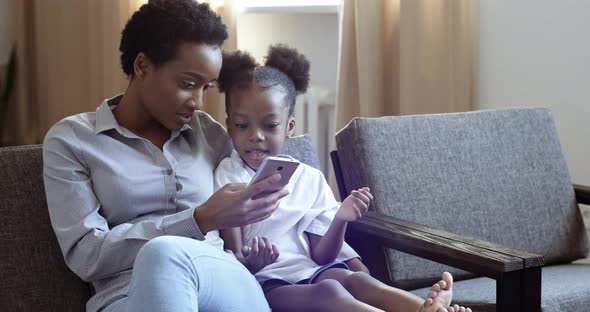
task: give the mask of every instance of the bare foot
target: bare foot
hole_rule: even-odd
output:
[[[473,311],[469,308],[466,308],[462,306],[456,305],[456,304],[451,307],[448,308],[448,312],[471,312]]]
[[[422,312],[471,312],[471,309],[458,306],[459,305],[450,306],[452,299],[452,291],[453,279],[452,275],[448,272],[444,272],[441,280],[437,283],[433,285],[425,300],[424,305],[417,311]]]

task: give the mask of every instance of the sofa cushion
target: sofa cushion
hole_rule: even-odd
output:
[[[556,265],[542,268],[542,298],[541,302],[542,312],[571,312],[588,311],[590,304],[590,264],[571,264],[567,265]],[[454,293],[454,298],[453,302],[462,305],[471,307],[473,311],[482,312],[495,312],[496,290],[496,284],[494,280],[487,278],[478,278],[456,282],[453,289]],[[415,294],[423,298],[426,296],[430,288],[429,287],[411,291]]]
[[[5,148],[0,148],[0,293],[0,301],[3,311],[84,311],[86,302],[90,296],[88,285],[83,282],[67,268],[50,223],[46,202],[42,176],[42,145]]]

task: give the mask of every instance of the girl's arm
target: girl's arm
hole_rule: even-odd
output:
[[[358,190],[354,190],[343,202],[339,208],[330,226],[324,236],[320,236],[315,234],[307,233],[310,243],[311,258],[317,263],[321,265],[332,262],[337,257],[341,250],[348,222],[359,220],[367,210],[372,198],[369,188],[365,187]]]
[[[327,232],[322,236],[306,232],[308,236],[310,244],[311,257],[317,264],[322,265],[332,262],[337,257],[341,250],[348,221],[338,220],[335,218],[332,222]]]
[[[242,243],[241,229],[238,227],[233,227],[231,228],[219,229],[220,235],[224,242],[224,249],[229,249],[234,253],[236,257],[242,264],[246,265],[245,260],[241,252],[243,244]]]
[[[224,248],[232,251],[236,257],[253,275],[269,264],[274,263],[277,259],[279,255],[277,247],[271,243],[266,237],[254,237],[251,246],[243,245],[242,240],[241,230],[239,227],[220,229],[220,235],[224,241]]]

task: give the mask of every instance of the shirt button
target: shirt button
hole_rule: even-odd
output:
[[[176,185],[176,190],[178,191],[182,190],[183,187],[181,183],[177,182]]]
[[[171,169],[169,169],[166,171],[167,175],[171,175],[173,172],[173,170]]]
[[[169,200],[170,203],[175,203],[176,201],[177,200],[173,197],[170,197]]]

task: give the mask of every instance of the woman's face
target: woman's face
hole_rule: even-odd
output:
[[[185,124],[190,122],[194,111],[202,109],[203,105],[203,98],[208,88],[213,87],[213,82],[217,80],[222,63],[221,51],[219,46],[199,43],[182,43],[177,46],[176,56],[172,59],[155,67],[146,57],[146,63],[142,69],[142,75],[136,75],[135,79],[140,79],[142,83],[140,95],[140,100],[149,120],[153,120],[168,130],[178,130]]]

